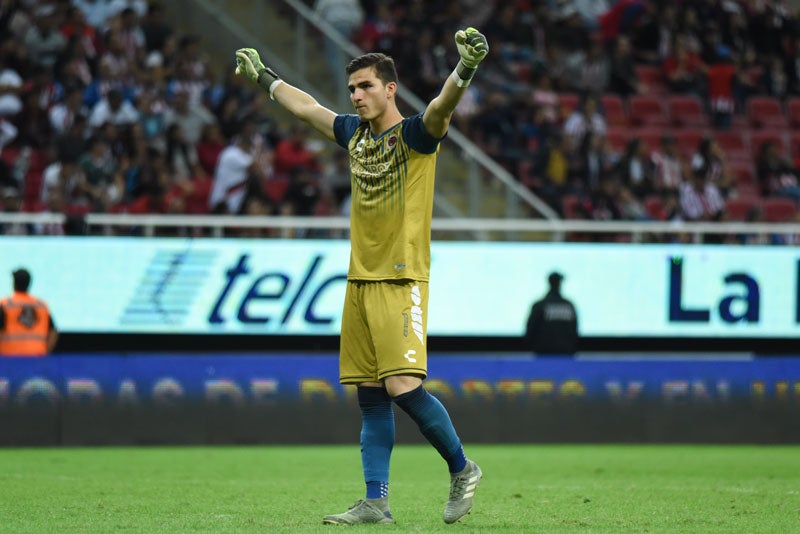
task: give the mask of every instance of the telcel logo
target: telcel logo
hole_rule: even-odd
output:
[[[347,277],[343,274],[331,276],[318,281],[315,276],[323,260],[323,255],[315,255],[302,274],[299,283],[294,282],[290,273],[275,271],[254,274],[247,265],[249,254],[242,254],[239,258],[237,264],[226,271],[227,283],[218,297],[208,319],[210,324],[223,324],[227,320],[222,313],[236,284],[249,284],[249,288],[239,303],[236,318],[241,323],[255,325],[268,323],[274,319],[278,320],[280,325],[284,325],[297,313],[302,313],[303,320],[311,324],[323,325],[332,323],[337,317],[321,316],[316,312],[315,308],[321,296],[338,282],[346,282]],[[283,303],[281,316],[259,315],[251,311],[251,305],[270,301]]]

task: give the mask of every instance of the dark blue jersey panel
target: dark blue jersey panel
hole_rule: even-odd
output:
[[[344,115],[337,115],[334,121],[333,128],[337,144],[346,149],[348,148],[349,142],[350,140],[361,123],[361,119],[356,115],[350,114]]]
[[[435,152],[441,139],[438,139],[430,135],[425,128],[423,122],[423,112],[403,120],[403,138],[410,148],[420,153],[431,154]]]

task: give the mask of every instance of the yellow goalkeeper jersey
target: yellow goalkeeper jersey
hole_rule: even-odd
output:
[[[373,135],[367,122],[362,122],[357,115],[337,115],[334,126],[337,143],[349,151],[351,178],[350,233],[351,249],[348,280],[381,280],[404,279],[428,281],[430,268],[431,222],[433,205],[435,170],[441,139],[434,138],[425,130],[421,113],[405,119],[379,135]]]

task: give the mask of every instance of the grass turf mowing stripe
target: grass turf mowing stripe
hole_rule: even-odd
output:
[[[442,511],[450,485],[445,464],[430,446],[398,445],[393,456],[389,498],[397,524],[379,527],[402,532],[443,532],[458,528],[473,532],[571,532],[792,532],[800,527],[800,498],[797,475],[800,471],[800,446],[539,445],[467,445],[467,453],[481,465],[485,476],[476,496],[475,509],[455,527],[442,523]],[[364,494],[357,446],[253,446],[245,447],[185,447],[0,449],[0,532],[256,532],[326,532],[333,528],[320,525],[323,514],[340,512]]]

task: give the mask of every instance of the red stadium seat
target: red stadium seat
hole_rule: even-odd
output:
[[[659,67],[648,65],[638,65],[636,68],[636,74],[640,83],[645,86],[648,95],[661,95],[668,92],[667,87],[664,81],[663,75]]]
[[[647,154],[660,149],[662,137],[670,132],[660,128],[650,127],[643,127],[632,130],[632,132],[634,137],[640,139],[645,148]]]
[[[717,142],[724,151],[726,155],[731,161],[740,160],[752,162],[753,154],[748,144],[749,136],[749,131],[744,131],[736,129],[728,131],[718,131],[714,132],[714,137]]]
[[[755,183],[751,182],[742,182],[737,184],[736,189],[739,198],[755,199],[759,199],[761,196],[761,191],[759,185]]]
[[[733,221],[745,221],[750,210],[759,204],[757,199],[743,197],[745,198],[734,198],[726,200],[724,210],[726,220]]]
[[[698,97],[687,95],[672,95],[668,97],[668,107],[670,122],[675,127],[709,128],[710,122],[702,103]]]
[[[800,131],[790,131],[790,156],[792,160],[796,167],[800,161]]]
[[[769,197],[761,200],[761,206],[764,213],[764,217],[767,222],[784,222],[791,221],[794,217],[797,210],[797,206],[794,200],[781,197]]]
[[[775,97],[765,96],[752,96],[747,99],[745,106],[745,114],[751,126],[758,128],[788,128],[789,124],[784,113],[781,101]]]
[[[727,151],[747,151],[748,149],[746,138],[745,139],[746,133],[739,130],[732,130],[728,131],[714,131],[714,138],[723,150]]]
[[[561,200],[562,208],[562,214],[565,219],[575,219],[577,218],[579,202],[579,197],[575,195],[564,195]]]
[[[667,216],[662,198],[655,195],[647,197],[644,202],[648,214],[652,219],[661,221],[666,220]]]
[[[623,126],[628,124],[628,118],[623,99],[618,94],[602,94],[600,101],[608,126]]]
[[[665,127],[669,124],[666,107],[662,98],[656,96],[642,95],[632,95],[629,100],[629,114],[631,123],[635,126],[658,126]]]
[[[755,170],[753,164],[749,162],[731,162],[729,165],[729,171],[733,176],[735,181],[738,197],[742,199],[757,200],[761,195],[761,191],[756,176]]]
[[[689,158],[695,154],[701,141],[710,135],[708,131],[697,129],[684,128],[672,131],[678,146],[684,156]]]
[[[763,130],[756,130],[752,131],[750,136],[752,153],[753,157],[757,157],[764,142],[770,140],[776,141],[782,156],[789,157],[787,136],[788,130],[768,129]]]
[[[739,131],[750,130],[751,126],[749,120],[745,115],[741,114],[734,114],[731,121],[731,130]]]
[[[92,212],[92,206],[89,204],[68,204],[64,209],[64,213],[69,216],[83,216]]]
[[[31,170],[26,174],[23,190],[23,203],[27,205],[33,205],[38,202],[41,196],[41,192],[43,183],[43,172],[40,170]]]
[[[792,97],[787,100],[786,105],[787,114],[790,127],[794,129],[800,129],[800,97]]]
[[[623,152],[632,135],[630,128],[622,127],[610,127],[607,131],[607,139],[612,149],[616,152]]]
[[[751,163],[741,162],[730,162],[728,168],[733,175],[737,184],[756,184],[756,176],[754,168]]]
[[[580,95],[573,93],[558,93],[558,101],[560,110],[562,116],[567,116],[576,109],[580,101]]]
[[[290,184],[289,179],[281,178],[271,178],[273,179],[266,180],[264,184],[264,192],[271,201],[278,203],[282,201],[287,191]]]
[[[0,157],[3,161],[9,168],[13,166],[20,151],[19,147],[13,146],[7,146],[2,148],[0,152]]]

